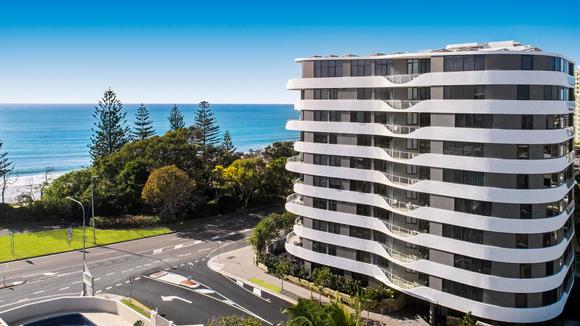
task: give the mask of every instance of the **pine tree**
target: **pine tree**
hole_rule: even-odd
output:
[[[136,114],[135,129],[133,133],[135,139],[142,140],[154,136],[155,132],[152,126],[152,122],[150,119],[149,112],[146,106],[142,104],[138,108]]]
[[[192,126],[193,134],[195,138],[195,142],[200,146],[201,151],[207,153],[209,148],[217,146],[219,142],[219,128],[213,112],[210,107],[210,105],[206,100],[199,103],[196,113],[194,125]]]
[[[229,166],[236,158],[236,148],[233,143],[231,135],[228,129],[224,134],[222,142],[220,146],[221,153],[220,162],[223,166]]]
[[[96,107],[93,114],[95,121],[92,129],[93,133],[91,137],[91,144],[88,145],[90,154],[94,161],[101,157],[111,154],[119,149],[125,144],[131,140],[130,130],[126,125],[126,114],[123,110],[123,106],[121,102],[117,97],[115,92],[108,88]]]
[[[0,140],[0,203],[5,203],[5,194],[10,183],[8,180],[8,176],[12,173],[14,167],[14,163],[8,159],[8,152],[2,152],[3,142],[4,141]]]
[[[174,131],[178,129],[181,129],[185,127],[184,118],[182,113],[179,108],[175,104],[172,109],[168,118],[170,125],[170,129]]]

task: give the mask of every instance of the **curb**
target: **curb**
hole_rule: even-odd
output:
[[[274,292],[269,289],[263,287],[254,283],[250,282],[243,278],[229,272],[225,271],[222,269],[218,269],[213,267],[214,264],[220,264],[213,261],[218,256],[214,256],[206,262],[209,269],[224,276],[252,287],[260,289],[260,290],[278,298],[288,302],[292,304],[296,304],[297,300],[286,296],[280,293]],[[248,247],[243,247],[226,253],[223,254],[231,253]]]

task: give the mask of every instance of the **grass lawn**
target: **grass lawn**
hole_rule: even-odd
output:
[[[128,297],[127,299],[122,299],[121,302],[142,315],[148,318],[150,318],[150,309],[145,306],[134,299],[132,299],[130,304]]]
[[[68,228],[44,231],[15,233],[14,238],[14,256],[11,255],[10,248],[10,240],[8,235],[0,236],[0,263],[18,259],[29,258],[37,256],[68,251],[73,250],[82,249],[83,243],[83,233],[82,228],[74,228],[73,231],[72,241],[68,242]],[[96,229],[97,245],[103,245],[169,233],[172,231],[166,227],[159,227],[155,228],[133,229]],[[87,248],[93,247],[93,228],[86,228],[86,234],[87,238],[86,242]]]
[[[267,282],[263,280],[256,278],[250,278],[249,281],[253,283],[268,289],[275,292],[279,293],[281,292],[281,288],[273,284]]]

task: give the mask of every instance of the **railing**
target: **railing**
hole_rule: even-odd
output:
[[[400,277],[395,275],[391,272],[385,268],[381,267],[381,269],[392,283],[402,288],[407,289],[419,287],[424,285],[417,282],[406,280]]]
[[[399,226],[395,225],[387,220],[381,219],[380,220],[391,232],[400,236],[408,237],[417,235],[421,232],[414,230],[409,229]]]
[[[390,256],[402,262],[408,263],[422,259],[424,258],[419,255],[413,254],[403,253],[394,249],[388,245],[383,243],[384,244],[381,244]]]
[[[422,180],[414,178],[403,177],[388,173],[383,172],[383,173],[390,181],[403,184],[411,185]]]
[[[296,238],[300,239],[301,238],[297,237],[294,231],[291,231],[291,232],[287,234],[286,239],[286,243],[291,243],[296,246],[302,247],[303,245],[302,241],[294,241],[292,240]]]
[[[385,103],[391,107],[391,108],[396,109],[403,110],[415,105],[421,101],[418,100],[385,100]]]
[[[297,193],[294,193],[288,196],[287,197],[286,202],[289,203],[296,203],[302,205],[303,205],[303,199],[302,195],[301,195]]]
[[[385,196],[383,196],[384,199],[391,207],[396,208],[400,210],[407,210],[407,211],[416,209],[426,205],[421,205],[415,204],[411,202],[402,202],[395,199],[389,198]]]
[[[565,209],[565,211],[568,213],[566,214],[570,214],[575,207],[575,202],[573,199],[567,206]]]
[[[400,134],[409,134],[415,131],[421,127],[415,126],[404,126],[393,124],[385,124],[386,128],[393,133]]]
[[[290,243],[290,240],[295,236],[295,232],[293,231],[289,232],[286,236],[286,242],[289,243]]]
[[[422,153],[414,152],[408,152],[391,149],[381,147],[387,154],[393,158],[400,159],[412,159],[417,156],[421,154]]]
[[[303,222],[302,224],[302,219],[301,217],[297,217],[295,220],[295,225],[297,225],[302,226]]]
[[[287,162],[302,162],[301,157],[300,159],[300,155],[296,155],[296,156],[289,157],[287,158]]]
[[[573,101],[568,101],[568,110],[570,111],[574,111],[576,106],[575,102]]]
[[[567,157],[569,163],[574,161],[575,155],[575,154],[574,150],[573,150],[566,154],[566,158]]]
[[[296,184],[303,184],[304,182],[302,179],[298,178],[297,178],[293,180],[293,183]]]
[[[389,75],[385,76],[388,80],[392,82],[392,83],[399,84],[407,83],[411,81],[417,77],[421,75],[419,74],[405,74],[401,75]]]
[[[568,136],[573,136],[575,134],[575,130],[573,126],[569,127],[567,129]]]

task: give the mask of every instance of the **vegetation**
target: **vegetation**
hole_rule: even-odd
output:
[[[168,118],[170,125],[170,130],[174,131],[185,128],[184,117],[177,105],[174,105],[171,110],[170,114]]]
[[[334,302],[327,304],[322,304],[313,300],[303,299],[299,299],[296,304],[284,309],[284,313],[288,315],[290,319],[287,324],[289,326],[356,326],[360,325],[360,320],[353,314],[349,312],[346,306],[338,302]]]
[[[141,140],[151,137],[155,134],[149,114],[148,108],[141,103],[137,110],[136,115],[135,128],[133,134],[134,139]]]
[[[195,184],[184,171],[178,168],[174,165],[170,165],[153,170],[149,176],[142,192],[142,198],[146,204],[154,207],[155,211],[163,217],[170,219],[176,217],[180,210],[187,205],[192,195],[195,188]]]
[[[285,235],[290,231],[294,223],[296,216],[288,212],[282,213],[272,213],[261,219],[259,223],[254,228],[248,240],[253,247],[257,255],[258,261],[262,261],[263,256],[266,254],[266,248],[272,241]],[[272,262],[272,268],[276,265],[277,261]]]
[[[463,326],[475,326],[477,322],[477,319],[470,313],[472,312],[468,312],[462,317],[460,325]]]
[[[145,306],[134,299],[133,298],[130,302],[128,298],[125,298],[121,300],[121,302],[145,317],[150,318],[150,309]],[[139,320],[134,323],[134,325],[144,325],[144,323],[140,320]]]
[[[207,187],[209,187],[211,172],[217,161],[217,157],[219,138],[219,126],[212,110],[211,110],[209,102],[203,101],[199,103],[195,116],[194,124],[190,129],[194,144],[199,148],[201,163],[199,174],[201,180],[200,185]]]
[[[263,325],[258,319],[251,317],[243,317],[235,315],[230,316],[224,316],[214,320],[208,322],[208,326],[259,326]]]
[[[9,175],[12,171],[14,166],[13,162],[8,159],[8,153],[2,150],[3,142],[4,141],[0,140],[0,203],[5,203],[5,194],[7,189],[8,183],[7,179]]]
[[[73,228],[72,240],[68,241],[68,229],[66,228],[43,231],[14,233],[14,257],[10,252],[10,240],[8,235],[4,235],[0,236],[0,252],[0,263],[17,259],[21,259],[62,252],[81,249],[83,245],[83,232],[81,227]],[[166,227],[158,227],[156,228],[134,229],[96,229],[96,236],[98,245],[103,245],[169,233],[172,231]],[[92,247],[92,228],[87,228],[86,232],[87,238],[87,247]],[[80,213],[77,209],[77,215],[80,219]]]
[[[120,100],[118,100],[115,92],[109,88],[104,94],[102,99],[98,103],[92,116],[96,120],[94,124],[93,133],[89,147],[89,151],[93,161],[105,156],[110,155],[121,148],[125,144],[130,141],[130,131],[126,124],[126,114],[123,110],[123,106]]]
[[[274,292],[280,293],[282,290],[281,288],[264,280],[253,277],[249,279],[249,281],[260,286],[270,290]]]

